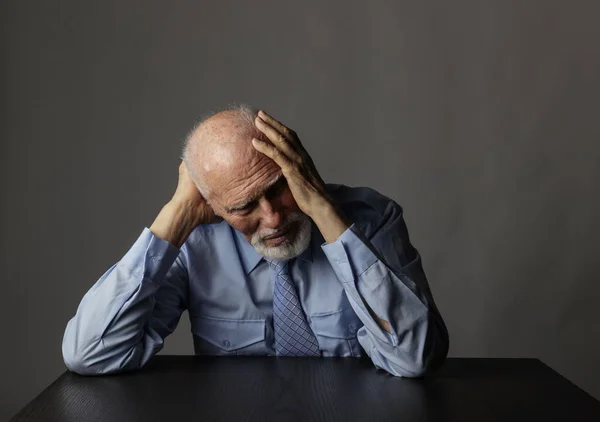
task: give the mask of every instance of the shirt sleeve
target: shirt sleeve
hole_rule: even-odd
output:
[[[146,227],[140,236],[123,258],[109,269],[91,288],[82,299],[75,315],[68,323],[63,337],[62,348],[64,362],[69,369],[83,375],[106,374],[141,368],[152,356],[162,349],[164,340],[176,327],[182,313],[187,307],[187,275],[179,254],[180,250],[168,242],[156,236]]]
[[[323,250],[342,284],[352,307],[364,325],[357,332],[359,342],[376,366],[396,376],[419,377],[436,370],[445,360],[449,346],[449,338],[446,326],[435,304],[422,267],[420,255],[410,243],[401,208],[394,201],[390,201],[379,224],[364,226],[376,228],[365,232],[355,223],[333,243],[321,245]],[[365,300],[376,315],[390,324],[390,334],[380,327],[366,308],[361,297]]]

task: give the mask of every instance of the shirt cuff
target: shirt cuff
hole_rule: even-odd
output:
[[[341,270],[339,275],[342,275],[342,283],[353,283],[363,273],[379,259],[368,246],[368,241],[360,231],[356,225],[352,224],[336,241],[329,244],[323,243],[321,247],[326,256],[330,261],[338,264]]]
[[[144,228],[142,233],[130,249],[120,261],[120,265],[130,269],[132,273],[142,275],[144,279],[149,279],[160,284],[175,261],[179,254],[180,250],[169,242],[159,238],[152,233],[149,228]]]

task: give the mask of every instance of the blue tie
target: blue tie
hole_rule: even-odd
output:
[[[288,262],[271,260],[267,260],[275,276],[273,304],[273,312],[275,347],[276,354],[280,356],[320,356],[320,350],[315,336],[308,325],[305,315],[300,305],[297,293],[290,276],[288,266]]]

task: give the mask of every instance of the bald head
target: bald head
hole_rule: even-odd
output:
[[[183,157],[192,179],[204,197],[208,200],[215,185],[222,181],[223,176],[234,172],[249,170],[255,163],[269,158],[256,151],[251,142],[252,138],[264,139],[264,135],[256,127],[254,123],[257,113],[248,106],[240,106],[219,112],[201,121],[190,133],[185,143]]]
[[[266,136],[255,126],[256,113],[248,107],[242,106],[216,113],[200,122],[190,133],[185,143],[183,158],[191,178],[204,197],[210,204],[215,214],[221,216],[226,223],[243,235],[259,254],[274,259],[289,259],[300,254],[308,246],[311,235],[311,222],[309,217],[300,210],[283,174],[281,167],[270,158],[256,150],[251,142],[253,137],[270,142]]]

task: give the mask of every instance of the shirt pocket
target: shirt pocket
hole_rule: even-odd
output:
[[[263,355],[267,354],[265,343],[265,320],[233,320],[202,316],[191,317],[192,330],[194,343],[195,354],[200,355]]]
[[[361,349],[356,335],[359,328],[363,325],[351,307],[328,313],[323,313],[310,316],[310,325],[317,338],[323,357],[330,357],[337,356],[346,357],[357,357],[361,356]]]

